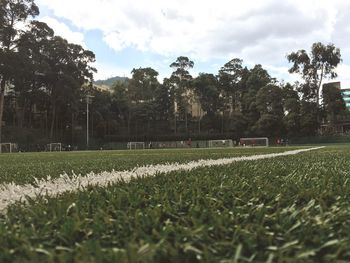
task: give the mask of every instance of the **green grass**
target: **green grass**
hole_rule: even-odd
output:
[[[40,198],[25,206],[19,204],[11,206],[7,214],[0,217],[0,262],[205,262],[350,262],[350,169],[350,146],[341,147],[330,147],[320,150],[297,155],[256,161],[245,161],[226,166],[196,169],[191,172],[176,172],[166,175],[160,174],[155,177],[133,179],[130,183],[121,182],[107,188],[90,188],[83,192],[65,194],[58,198]]]
[[[167,163],[179,162],[181,163],[201,159],[214,159],[228,157],[285,151],[288,149],[295,149],[295,147],[276,147],[274,148],[251,148],[211,149],[190,149],[156,150],[118,151],[73,152],[37,153],[0,154],[0,182],[13,182],[20,184],[33,182],[33,178],[46,178],[47,176],[56,177],[65,172],[70,175],[74,173],[84,175],[92,171],[95,172],[110,171],[114,170],[119,171],[132,169],[133,167],[150,164]]]

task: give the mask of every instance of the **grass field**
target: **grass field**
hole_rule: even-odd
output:
[[[135,167],[144,165],[176,162],[183,163],[193,160],[206,159],[215,159],[227,157],[265,153],[273,153],[286,151],[286,147],[262,148],[250,148],[246,148],[196,149],[149,150],[123,151],[65,152],[20,153],[14,154],[0,154],[0,182],[13,182],[20,184],[33,182],[33,178],[46,178],[47,176],[56,177],[65,172],[69,175],[76,174],[86,174],[92,171],[96,172],[116,170],[118,171],[125,170],[129,170]],[[288,147],[288,149],[296,149],[302,147]]]
[[[105,187],[91,187],[83,191],[64,194],[57,198],[39,196],[25,205],[21,204],[12,205],[5,214],[0,215],[0,262],[220,262],[350,262],[350,183],[350,146],[329,146],[320,150],[262,160],[237,162],[230,165],[200,168],[188,172],[180,171],[143,178],[137,178]],[[33,177],[57,176],[64,171],[73,170],[78,173],[116,169],[122,170],[148,164],[174,162],[184,162],[206,158],[216,159],[226,157],[269,153],[290,150],[290,148],[264,148],[258,149],[208,149],[149,151],[0,155],[0,182],[32,183]]]

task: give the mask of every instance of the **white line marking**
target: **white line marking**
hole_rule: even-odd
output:
[[[47,196],[54,197],[67,192],[83,190],[89,186],[95,186],[104,187],[117,182],[121,180],[128,181],[132,178],[149,176],[153,176],[160,173],[169,173],[175,171],[190,171],[197,168],[232,164],[235,162],[242,161],[257,160],[292,155],[313,150],[317,150],[325,147],[316,147],[314,148],[303,149],[276,153],[258,155],[237,157],[217,159],[213,159],[193,161],[183,164],[176,163],[170,164],[160,164],[137,167],[130,171],[122,171],[102,172],[96,174],[92,172],[84,176],[78,175],[69,176],[66,174],[60,175],[60,177],[53,179],[49,177],[46,179],[35,180],[35,185],[28,184],[24,185],[19,185],[12,183],[4,184],[0,185],[0,212],[2,213],[6,212],[6,208],[10,205],[18,201],[26,201],[27,198],[34,199],[38,196]]]

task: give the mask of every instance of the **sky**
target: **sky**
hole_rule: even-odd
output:
[[[294,82],[298,77],[288,73],[289,64],[286,58],[287,54],[300,49],[310,50],[312,43],[321,42],[325,44],[332,43],[341,50],[343,63],[337,69],[338,76],[336,80],[342,82],[342,88],[350,88],[350,1],[346,0],[227,0],[206,1],[200,0],[54,0],[35,0],[41,12],[37,19],[46,23],[54,29],[55,33],[94,52],[96,56],[95,66],[98,71],[94,79],[103,79],[114,76],[130,76],[133,68],[151,67],[158,71],[160,81],[165,77],[169,77],[172,71],[169,66],[179,56],[187,56],[194,61],[194,68],[190,71],[194,77],[201,72],[216,74],[224,64],[234,58],[242,58],[248,69],[260,63],[271,75],[279,80]]]

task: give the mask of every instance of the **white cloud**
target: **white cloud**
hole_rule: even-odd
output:
[[[285,54],[302,48],[309,49],[312,43],[319,41],[326,43],[332,42],[342,50],[344,62],[350,58],[350,49],[348,45],[350,38],[350,2],[346,0],[321,0],[317,1],[311,0],[247,0],[243,1],[221,0],[216,1],[188,0],[167,1],[163,0],[131,0],[127,1],[117,0],[37,0],[38,4],[52,10],[55,16],[65,18],[82,31],[97,30],[103,32],[103,39],[113,50],[120,51],[128,47],[132,47],[142,51],[175,57],[179,55],[187,55],[196,61],[206,61],[216,58],[229,60],[234,57],[239,57],[248,63],[258,63],[275,68],[287,63]],[[72,32],[61,23],[50,21],[49,25],[56,29],[57,33],[61,34],[77,41],[84,42],[81,33]],[[280,72],[285,80],[284,73]]]
[[[140,50],[150,51],[166,55],[182,53],[192,54],[197,57],[206,56],[222,57],[228,54],[242,53],[247,49],[254,49],[258,46],[266,46],[277,43],[286,38],[293,38],[292,44],[302,46],[314,38],[326,38],[330,36],[337,10],[326,1],[319,1],[315,6],[314,1],[259,1],[255,0],[239,1],[222,0],[217,2],[195,0],[189,1],[133,0],[129,1],[109,0],[38,0],[39,4],[44,5],[54,10],[55,15],[70,20],[76,26],[85,30],[96,29],[101,30],[108,45],[118,51],[126,47],[132,46]]]
[[[339,66],[337,70],[338,76],[338,78],[334,81],[341,81],[342,88],[350,88],[350,65],[343,64]]]
[[[86,46],[84,42],[84,34],[80,32],[74,32],[64,23],[60,22],[57,20],[51,17],[46,16],[39,19],[41,22],[45,22],[47,24],[54,30],[55,34],[60,36],[68,40],[69,42],[83,46],[85,48]]]

